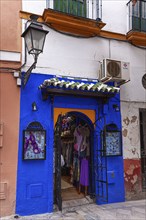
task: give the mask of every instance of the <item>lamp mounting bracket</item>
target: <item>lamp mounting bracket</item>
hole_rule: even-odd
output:
[[[34,62],[27,71],[26,74],[25,72],[22,78],[22,82],[23,88],[24,88],[30,76],[32,70],[36,68],[37,59],[37,55],[35,55],[35,61]]]
[[[39,17],[38,15],[32,14],[31,16],[30,14],[30,19],[35,22],[37,22],[37,21]]]

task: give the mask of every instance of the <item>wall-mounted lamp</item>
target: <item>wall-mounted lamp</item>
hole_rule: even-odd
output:
[[[120,107],[116,104],[113,104],[113,109],[117,112],[121,111],[120,110]]]
[[[36,106],[36,102],[33,102],[32,105],[32,111],[37,111],[38,109],[37,104]]]
[[[38,24],[37,21],[38,18],[37,17],[32,15],[31,17],[32,21],[32,22],[26,29],[22,34],[21,37],[23,37],[25,41],[27,50],[28,50],[28,53],[33,55],[34,57],[34,62],[25,74],[22,81],[23,87],[25,86],[28,80],[32,70],[36,67],[37,59],[38,59],[38,55],[43,52],[44,45],[46,36],[48,33],[48,31],[44,30],[42,26],[43,25]]]

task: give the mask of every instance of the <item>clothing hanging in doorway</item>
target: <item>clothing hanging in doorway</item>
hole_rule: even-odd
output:
[[[68,140],[64,140],[66,141],[62,141],[62,153],[66,166],[67,167],[71,167],[73,158],[73,143],[75,142]]]
[[[78,150],[79,156],[84,157],[86,157],[90,155],[89,146],[89,141],[90,131],[88,127],[86,126],[88,125],[82,126],[80,124],[75,128],[74,135],[74,141],[75,139],[74,148],[77,152]]]
[[[81,125],[79,117],[73,120],[72,121],[70,117],[69,119],[65,115],[65,117],[62,123],[61,147],[61,153],[64,159],[65,163],[65,164],[62,168],[62,178],[68,180],[69,178],[69,184],[70,182],[74,188],[75,186],[79,193],[84,191],[86,195],[87,193],[88,188],[89,184],[89,168],[90,148],[90,131],[88,126],[83,120]]]

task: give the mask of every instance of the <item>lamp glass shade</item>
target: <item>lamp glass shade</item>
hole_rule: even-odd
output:
[[[45,30],[43,30],[42,25],[34,23],[31,23],[21,36],[24,37],[28,51],[29,54],[38,54],[42,52],[43,52],[44,44],[46,36],[46,34],[49,32]]]
[[[39,53],[43,52],[44,44],[46,35],[45,32],[39,31],[35,29],[32,29],[31,32],[32,37],[33,49],[35,53]]]
[[[28,31],[25,36],[25,41],[28,52],[28,53],[32,53],[30,52],[33,50],[33,46],[32,42],[33,44],[32,40],[31,33],[32,32]]]

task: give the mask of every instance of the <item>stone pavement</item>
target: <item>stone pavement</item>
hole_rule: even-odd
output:
[[[16,219],[21,220],[49,220],[47,219],[54,220],[146,220],[146,200],[142,200],[130,201],[119,203],[115,203],[103,205],[97,205],[88,200],[86,201],[85,197],[83,201],[82,199],[82,205],[77,205],[77,200],[75,201],[69,201],[63,204],[63,210],[62,212],[56,211],[53,213],[40,214],[40,215],[25,216],[21,217],[22,216],[10,216],[1,218],[1,220],[12,220]]]

